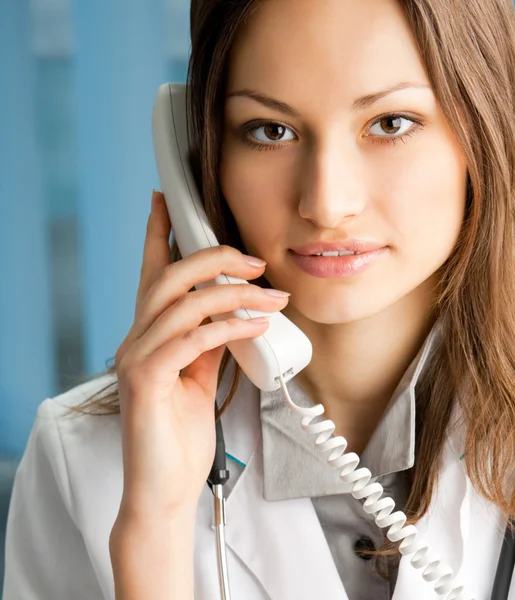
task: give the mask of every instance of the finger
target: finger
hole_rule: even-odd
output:
[[[136,302],[137,308],[148,291],[167,265],[170,263],[170,253],[169,242],[171,230],[171,224],[163,194],[154,190],[152,196],[151,210],[147,224],[139,286],[138,287]]]
[[[145,373],[150,377],[162,378],[164,372],[170,378],[174,372],[178,377],[181,370],[203,387],[210,397],[214,399],[216,393],[218,372],[223,352],[220,348],[232,340],[253,338],[263,334],[269,328],[269,321],[259,323],[254,321],[235,318],[229,320],[212,322],[185,333],[183,336],[171,340],[149,357],[145,364]]]
[[[151,354],[173,337],[177,337],[200,326],[202,320],[213,315],[219,315],[224,319],[226,314],[238,309],[249,309],[269,313],[273,313],[284,309],[288,301],[287,297],[272,296],[260,288],[251,284],[231,284],[202,289],[189,293],[159,316],[150,326],[148,330],[143,332],[134,326],[133,339],[136,354],[144,357]]]
[[[213,248],[200,250],[181,260],[167,266],[149,290],[138,316],[138,323],[134,325],[137,337],[143,334],[159,316],[178,300],[187,294],[195,286],[200,283],[212,280],[222,273],[249,281],[254,279],[262,274],[265,267],[257,267],[248,263],[245,256],[237,249],[227,246],[217,246]]]

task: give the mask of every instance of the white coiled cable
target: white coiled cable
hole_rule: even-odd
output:
[[[384,488],[377,482],[369,483],[372,477],[370,470],[366,468],[356,469],[360,459],[356,453],[344,454],[348,443],[343,436],[332,436],[335,426],[334,421],[326,420],[312,424],[313,419],[325,413],[322,403],[311,407],[299,407],[291,399],[282,373],[279,377],[283,393],[289,407],[302,417],[301,428],[309,434],[319,434],[315,442],[315,447],[322,452],[332,451],[327,462],[333,467],[344,467],[340,474],[340,480],[353,485],[351,493],[355,499],[366,499],[363,505],[365,512],[374,516],[376,524],[381,528],[389,527],[386,534],[390,541],[395,542],[402,540],[398,548],[402,555],[415,554],[409,563],[416,569],[426,568],[421,575],[426,582],[435,582],[434,588],[437,594],[441,596],[448,594],[444,600],[475,600],[472,596],[468,595],[463,585],[454,586],[452,569],[441,562],[439,554],[431,552],[414,525],[404,526],[408,518],[402,511],[392,512],[395,507],[393,499],[389,497],[381,498]]]

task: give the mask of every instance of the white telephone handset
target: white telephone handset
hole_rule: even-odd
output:
[[[168,83],[161,86],[158,90],[152,115],[152,126],[155,156],[160,182],[169,212],[178,246],[183,258],[200,249],[219,245],[207,219],[189,164],[189,151],[186,126],[185,84]],[[256,338],[230,341],[226,346],[247,376],[261,390],[272,391],[280,388],[280,374],[286,382],[309,364],[312,356],[312,346],[306,335],[280,312],[271,314],[270,324],[266,332]],[[243,309],[212,316],[213,320],[227,319],[232,316],[244,319],[270,314],[248,309]],[[214,285],[238,284],[249,283],[244,280],[222,274],[213,280],[197,285],[197,289]]]

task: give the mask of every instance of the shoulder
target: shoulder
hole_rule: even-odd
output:
[[[27,449],[30,445],[31,439],[36,438],[47,437],[56,429],[66,428],[70,426],[75,427],[78,422],[82,423],[93,416],[83,414],[73,410],[86,400],[94,395],[109,389],[112,385],[116,383],[116,377],[112,375],[103,375],[92,380],[80,384],[71,389],[55,396],[44,399],[38,406],[34,424],[31,432]]]
[[[83,464],[87,457],[93,460],[99,458],[99,453],[116,449],[121,442],[121,431],[120,414],[92,414],[75,410],[83,403],[94,396],[100,398],[116,389],[117,379],[116,374],[105,374],[80,384],[54,397],[46,399],[39,405],[35,427],[41,437],[54,436],[59,445],[59,450],[64,453],[68,467],[73,467],[77,461]]]
[[[39,408],[43,411],[51,409],[56,417],[62,417],[70,413],[70,409],[79,405],[85,401],[95,395],[99,396],[112,390],[117,385],[117,378],[115,374],[104,374],[79,384],[74,387],[51,398],[44,399]]]
[[[40,500],[39,518],[44,518],[42,514],[53,514],[60,505],[70,516],[76,527],[86,536],[90,527],[96,528],[100,521],[106,526],[114,520],[120,502],[123,485],[123,467],[121,421],[119,414],[107,415],[85,414],[71,410],[96,393],[100,393],[117,380],[112,375],[98,377],[54,397],[45,399],[39,406],[33,427],[15,479],[17,497],[29,502],[36,495]]]
[[[107,541],[120,504],[123,484],[123,474],[119,415],[98,416],[75,413],[69,410],[112,383],[113,377],[102,376],[82,384],[52,398],[45,399],[38,407],[37,415],[15,477],[6,535],[5,593],[8,598],[31,599],[37,587],[38,598],[58,600],[69,598],[99,598],[102,594],[99,584],[99,574],[103,572],[103,579],[110,585],[109,557]]]
[[[111,390],[116,381],[115,375],[104,375],[88,381],[54,397],[45,399],[38,407],[36,418],[20,466],[20,470],[35,471],[39,469],[42,477],[45,472],[45,481],[52,479],[58,484],[69,508],[73,511],[79,501],[77,490],[82,488],[84,477],[89,477],[91,481],[98,480],[99,485],[110,469],[118,470],[121,460],[121,434],[120,415],[91,415],[71,410],[94,395]]]
[[[46,399],[39,405],[34,429],[45,435],[46,430],[57,430],[60,435],[61,443],[69,441],[67,435],[72,434],[76,436],[84,435],[87,439],[94,433],[93,437],[98,438],[106,428],[111,429],[119,423],[120,415],[95,415],[75,410],[83,403],[94,396],[100,397],[114,390],[117,382],[116,374],[105,374],[80,384],[58,395]]]

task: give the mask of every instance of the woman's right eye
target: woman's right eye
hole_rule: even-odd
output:
[[[268,137],[268,140],[276,141],[283,136],[285,131],[290,128],[278,123],[270,123],[268,124],[262,125],[249,131],[257,131],[263,128],[264,135]],[[259,140],[266,142],[267,140]]]
[[[290,128],[279,123],[271,122],[267,122],[256,126],[246,128],[243,133],[240,142],[251,147],[261,150],[267,150],[282,146],[282,144],[272,143],[275,141],[284,141],[283,135],[287,131],[292,131]],[[252,132],[258,132],[259,130],[263,130],[263,137],[261,140]],[[295,139],[295,136],[286,140],[286,141],[290,141],[290,139]]]

